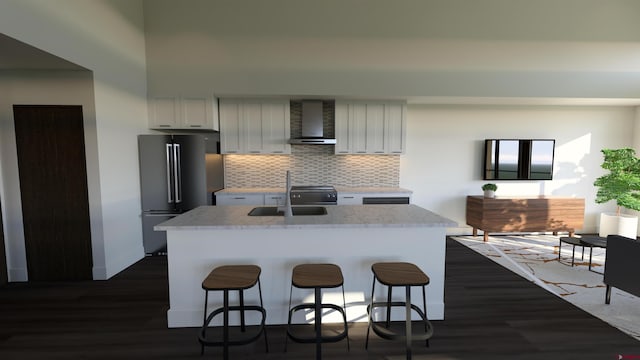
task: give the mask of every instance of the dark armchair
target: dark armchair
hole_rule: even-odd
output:
[[[604,277],[604,282],[606,286],[605,304],[610,304],[611,288],[615,287],[632,294],[636,296],[640,296],[640,278],[638,275],[640,272],[640,241],[633,239],[617,235],[608,235],[607,240],[606,255]]]

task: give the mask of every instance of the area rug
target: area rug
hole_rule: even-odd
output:
[[[571,266],[572,245],[562,243],[561,260],[558,259],[559,236],[547,235],[501,235],[489,237],[488,241],[484,242],[482,236],[452,236],[453,239],[534,283],[555,295],[571,303],[630,335],[640,340],[640,298],[613,287],[610,305],[605,304],[605,286],[602,273],[604,269],[606,250],[594,247],[592,257],[592,271],[588,270],[590,248],[584,248],[584,259],[582,259],[582,247],[575,246],[575,264]]]

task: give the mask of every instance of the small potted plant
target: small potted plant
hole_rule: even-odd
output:
[[[495,192],[497,189],[497,185],[493,183],[487,183],[482,186],[482,190],[484,191],[484,197],[489,198],[494,198],[495,196]]]

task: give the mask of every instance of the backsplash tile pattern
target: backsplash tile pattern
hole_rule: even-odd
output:
[[[325,185],[363,187],[399,187],[399,175],[400,155],[334,155],[334,145],[292,145],[292,155],[224,155],[225,179],[225,187],[230,188],[261,187],[285,187],[285,172],[290,169],[293,185]],[[323,101],[324,136],[330,138],[335,137],[335,106],[333,101]],[[291,101],[291,138],[301,137],[302,101]]]
[[[224,155],[225,177],[225,184],[226,188],[263,187],[285,187],[285,174],[287,170],[291,170],[292,183],[296,185],[325,185],[363,187],[399,187],[399,173],[400,155],[334,155],[334,145],[292,145],[292,155]]]

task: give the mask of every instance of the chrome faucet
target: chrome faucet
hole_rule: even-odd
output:
[[[291,204],[291,181],[290,172],[291,171],[287,170],[286,175],[286,187],[285,191],[286,193],[285,198],[285,202],[283,207],[278,207],[278,211],[281,212],[280,211],[284,212],[284,216],[287,217],[291,217],[293,216]]]

